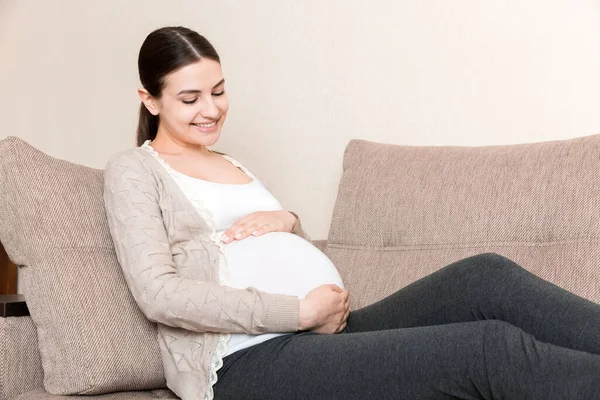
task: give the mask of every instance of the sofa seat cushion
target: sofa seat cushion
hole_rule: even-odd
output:
[[[159,390],[145,391],[118,392],[92,396],[80,396],[74,395],[67,396],[53,395],[48,393],[43,390],[37,390],[24,393],[14,399],[15,400],[88,400],[92,399],[103,400],[145,400],[168,399],[180,399],[174,393],[167,389],[157,389]]]
[[[345,151],[342,174],[326,247],[326,253],[339,270],[351,295],[351,309],[363,308],[424,276],[460,259],[484,252],[495,252],[510,258],[537,275],[592,301],[600,302],[600,181],[600,134],[573,139],[526,144],[474,147],[440,146],[427,147],[384,144],[361,140],[351,140]]]
[[[51,394],[98,394],[116,391],[156,389],[166,387],[157,338],[157,328],[141,312],[128,289],[115,253],[106,218],[103,200],[103,171],[86,167],[50,157],[15,136],[0,140],[0,240],[12,261],[20,267],[21,286],[36,330],[44,376],[44,388]]]
[[[32,320],[28,315],[19,317],[0,317],[0,400],[11,400],[19,394],[25,392],[43,387],[43,372],[37,342],[36,330]]]

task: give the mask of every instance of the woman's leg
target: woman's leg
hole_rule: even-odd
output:
[[[214,387],[215,398],[220,400],[269,399],[335,400],[374,399],[388,400],[483,399],[576,399],[580,400],[595,399],[600,391],[600,356],[539,342],[531,335],[505,322],[493,320],[332,335],[304,332],[277,337],[225,357],[223,366],[218,372],[218,380]]]
[[[600,355],[600,305],[582,298],[534,275],[507,258],[494,253],[486,253],[457,261],[428,276],[423,278],[371,305],[351,312],[348,319],[346,332],[359,332],[493,319],[507,322],[520,328],[540,341]]]

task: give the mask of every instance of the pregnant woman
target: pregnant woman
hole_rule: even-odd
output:
[[[138,61],[141,105],[136,147],[114,155],[106,165],[104,198],[111,234],[129,289],[144,315],[156,324],[167,384],[182,400],[219,399],[597,399],[600,392],[600,306],[577,296],[531,274],[507,258],[489,252],[457,261],[369,306],[349,312],[349,294],[331,261],[311,244],[296,213],[285,210],[252,171],[231,156],[208,149],[218,141],[229,108],[219,56],[211,44],[200,34],[183,27],[164,27],[149,34],[141,47]]]

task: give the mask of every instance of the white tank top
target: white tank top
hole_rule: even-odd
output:
[[[318,249],[311,243],[294,234],[286,232],[271,232],[257,237],[251,236],[225,244],[219,238],[234,222],[255,211],[283,210],[279,202],[253,173],[229,156],[222,156],[246,173],[253,180],[246,184],[227,184],[211,182],[188,176],[175,170],[168,165],[149,144],[149,139],[141,146],[153,154],[173,178],[183,192],[201,214],[208,214],[206,219],[214,222],[215,233],[212,238],[221,247],[227,261],[227,271],[220,271],[222,284],[241,289],[251,286],[265,292],[293,295],[303,299],[309,291],[322,284],[332,283],[344,288],[341,277],[332,262]],[[271,333],[256,335],[238,333],[232,334],[228,346],[228,351],[223,357],[236,351],[287,333]]]

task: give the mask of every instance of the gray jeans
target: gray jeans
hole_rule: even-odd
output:
[[[338,334],[322,334],[306,331],[277,337],[233,353],[225,358],[214,388],[215,400],[274,399],[279,400],[308,399],[408,399],[546,399],[600,399],[600,306],[539,278],[505,257],[492,253],[486,253],[457,261],[371,305],[351,312],[345,332]]]

